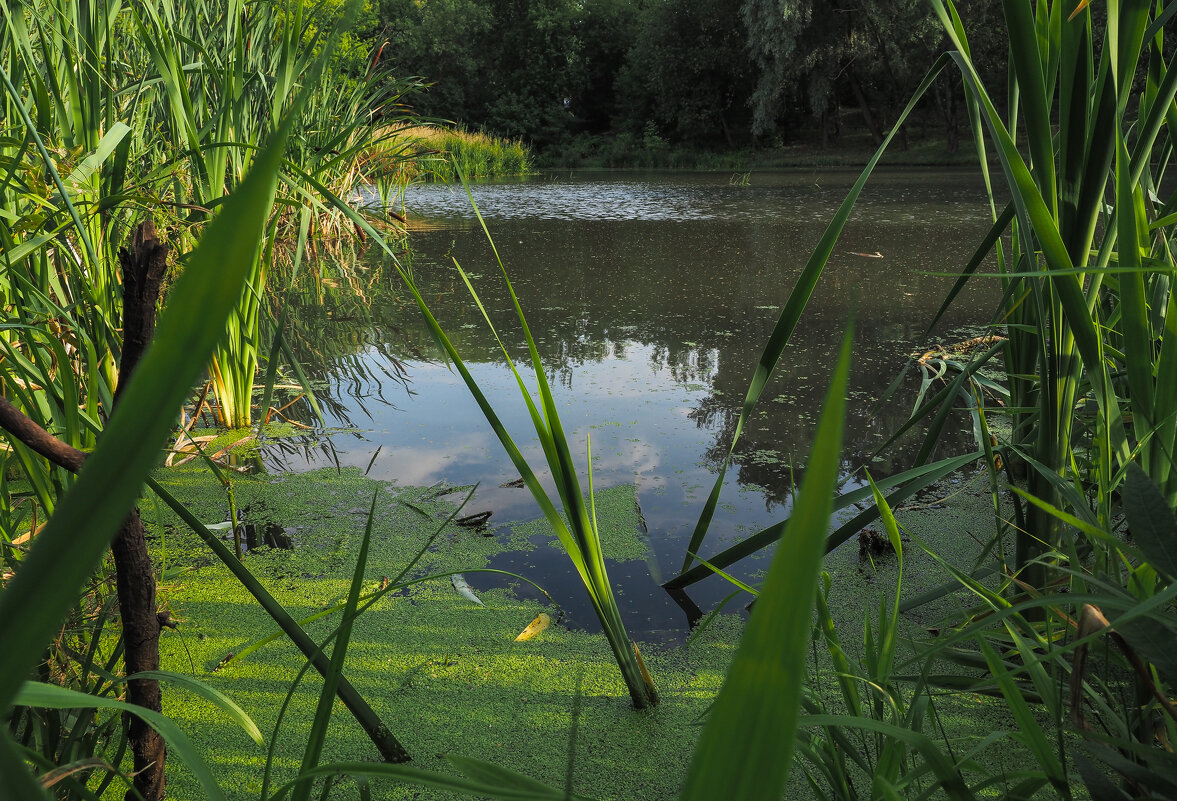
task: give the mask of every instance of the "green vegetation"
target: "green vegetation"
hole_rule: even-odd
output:
[[[389,143],[399,151],[407,143],[406,151],[414,157],[402,167],[409,178],[458,182],[462,175],[469,179],[527,175],[534,172],[530,151],[520,139],[508,140],[459,128],[420,125],[396,130]]]
[[[194,644],[170,639],[167,669],[221,668],[210,683],[180,682],[219,709],[215,721],[168,691],[167,714],[202,728],[196,743],[158,711],[139,709],[192,774],[181,793],[273,799],[367,795],[366,781],[495,798],[648,797],[646,777],[669,780],[659,797],[773,799],[807,790],[816,798],[1177,798],[1175,682],[1177,367],[1174,351],[1177,197],[1168,174],[1177,138],[1177,73],[1168,62],[1177,3],[1003,2],[1010,65],[1007,85],[980,71],[986,20],[942,0],[929,3],[952,47],[920,81],[907,105],[879,103],[901,124],[952,66],[963,76],[963,101],[990,192],[993,226],[959,280],[978,281],[991,253],[1003,291],[992,340],[970,354],[927,354],[953,380],[922,398],[908,426],[925,421],[928,439],[907,472],[837,495],[851,332],[840,351],[791,517],[714,554],[704,551],[727,466],[877,162],[900,133],[892,126],[813,252],[757,362],[719,475],[670,587],[682,588],[772,544],[776,549],[761,587],[732,581],[756,603],[736,645],[732,622],[706,618],[685,653],[643,655],[626,634],[606,569],[606,536],[634,528],[628,503],[597,504],[589,456],[586,494],[527,321],[502,268],[534,370],[526,381],[507,354],[560,501],[559,509],[432,314],[387,236],[341,198],[363,178],[362,160],[398,129],[380,114],[405,86],[334,54],[360,3],[325,9],[339,18],[307,22],[300,5],[28,2],[6,6],[0,51],[7,127],[0,141],[0,293],[14,317],[0,329],[5,448],[0,454],[0,710],[0,774],[14,798],[93,798],[122,793],[141,740],[100,709],[124,711],[123,684],[177,678],[164,671],[122,677],[121,655],[139,632],[118,623],[102,555],[137,503],[155,528],[167,597],[201,629]],[[449,575],[484,565],[493,543],[449,527],[457,511],[425,490],[374,485],[353,472],[278,478],[210,477],[200,465],[153,476],[180,409],[210,362],[227,423],[247,420],[269,274],[280,237],[293,238],[295,271],[311,238],[355,227],[386,253],[577,569],[604,631],[601,639],[550,628],[527,644],[510,640],[538,611],[495,589],[479,609]],[[895,3],[889,29],[870,5],[835,19],[821,4],[747,2],[737,8],[756,28],[749,53],[760,73],[752,108],[699,79],[712,104],[695,108],[669,81],[694,74],[635,35],[668,108],[644,119],[648,148],[669,132],[658,119],[680,119],[700,135],[749,110],[758,131],[780,117],[780,82],[800,81],[825,115],[841,81],[887,72],[897,94],[910,78],[886,43],[917,59],[915,4]],[[737,6],[528,4],[521,8],[427,1],[397,13],[442,32],[459,10],[471,45],[452,60],[562,90],[571,12],[661,22],[644,37],[723,30]],[[119,255],[135,226],[150,218],[184,254],[151,345],[112,405],[124,353]],[[857,534],[863,559],[895,559],[876,611],[853,607],[855,629],[844,626],[820,558]],[[209,527],[244,501],[298,521],[304,548],[234,555]],[[936,510],[909,518],[900,506],[922,489],[951,486],[974,463],[984,484],[984,526]],[[494,112],[532,130],[555,125],[575,102],[506,91],[486,93]],[[977,451],[933,463],[933,447],[956,403],[970,411]],[[537,728],[557,756],[500,752],[497,728]],[[283,317],[272,326],[266,407],[286,344]],[[227,750],[229,720],[269,751]],[[916,559],[950,578],[931,588],[911,580]],[[141,773],[130,793],[163,796]],[[491,324],[469,275],[459,268],[474,305]],[[987,171],[990,151],[1001,166],[1002,190]],[[733,56],[741,35],[708,54]],[[476,49],[493,32],[498,55]],[[328,727],[337,698],[349,711]]]
[[[681,756],[699,733],[690,721],[703,714],[724,673],[736,620],[714,629],[687,652],[654,652],[648,657],[668,691],[656,718],[628,712],[628,695],[603,637],[552,626],[526,644],[513,640],[542,607],[518,600],[502,589],[483,589],[489,576],[476,572],[504,545],[452,524],[416,568],[421,576],[441,574],[382,599],[357,620],[347,674],[389,721],[412,721],[414,764],[436,771],[450,767],[436,754],[493,755],[495,762],[559,787],[563,782],[572,716],[579,721],[576,792],[617,798],[638,797],[647,786],[651,797],[672,798],[684,767]],[[303,662],[295,648],[279,640],[246,657],[242,646],[275,629],[263,611],[176,517],[165,509],[152,523],[165,533],[173,565],[199,566],[166,590],[167,603],[185,617],[183,632],[164,643],[164,660],[170,670],[191,670],[239,701],[266,734],[266,747],[254,747],[234,723],[216,707],[186,693],[173,693],[167,710],[207,753],[220,752],[218,772],[224,785],[242,796],[256,796],[262,779],[259,771],[288,682]],[[357,469],[241,479],[237,499],[269,521],[290,522],[296,550],[264,549],[249,553],[244,563],[300,618],[337,603],[345,594],[372,495],[378,496],[364,592],[379,588],[382,576],[393,580],[453,511],[452,495],[440,500],[427,488],[392,487],[364,478]],[[205,467],[185,467],[162,471],[158,481],[205,520],[220,520],[228,513],[225,499]],[[319,683],[307,680],[284,719],[278,747],[306,741]],[[370,759],[374,751],[359,728],[337,717],[327,746],[330,761]],[[635,534],[638,520],[633,505],[600,503],[601,527]],[[465,600],[452,588],[447,571],[462,571],[486,607]],[[625,776],[610,776],[636,737],[649,742]],[[313,637],[322,638],[338,623],[338,614],[306,625]],[[187,772],[176,774],[172,790],[181,798],[196,792]],[[296,767],[279,759],[274,781],[288,781]],[[534,548],[518,531],[507,547]],[[380,797],[398,797],[394,786],[375,784]],[[632,498],[632,487],[619,487],[606,493]],[[217,743],[233,743],[233,759]],[[216,668],[232,652],[239,656]]]
[[[372,42],[387,42],[386,54],[400,74],[422,76],[432,86],[412,102],[421,113],[533,144],[546,165],[734,168],[798,163],[794,150],[855,152],[850,163],[862,165],[895,122],[926,68],[946,46],[943,30],[925,0],[871,0],[864,2],[793,0],[612,0],[520,2],[513,0],[382,0],[375,8]],[[899,146],[918,148],[912,162],[952,163],[969,126],[961,85],[945,78],[937,82],[918,110],[919,130],[901,132]],[[1006,52],[999,9],[992,3],[972,0],[957,5],[975,35],[973,45],[988,85],[1002,85]]]

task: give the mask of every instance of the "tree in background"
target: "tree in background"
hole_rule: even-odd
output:
[[[575,117],[577,130],[591,134],[608,133],[621,118],[618,87],[618,75],[638,37],[642,11],[649,3],[627,0],[585,0],[577,34],[580,46],[578,71],[580,83],[570,105],[570,110]]]
[[[579,42],[577,35],[582,6],[572,0],[381,0],[378,13],[388,44],[384,52],[398,73],[423,77],[433,86],[415,102],[417,110],[425,116],[454,120],[476,128],[484,128],[500,135],[525,137],[539,145],[559,138],[572,122],[568,106],[581,81],[578,70]]]
[[[584,138],[624,140],[638,148],[684,145],[699,149],[730,149],[751,144],[787,141],[815,128],[809,117],[817,117],[821,145],[831,144],[845,123],[863,129],[879,142],[939,51],[945,47],[942,31],[921,0],[478,0],[375,0],[372,49],[385,42],[382,60],[401,75],[421,76],[433,85],[414,105],[425,116],[455,121],[499,135],[523,138],[540,150]],[[957,4],[973,32],[974,57],[990,82],[1003,80],[1006,53],[999,10],[988,0],[962,0]],[[941,118],[951,147],[961,128],[962,88],[947,77],[926,102],[926,111]]]
[[[753,132],[760,137],[780,130],[781,116],[790,100],[801,100],[821,122],[822,142],[826,145],[841,97],[846,96],[860,111],[863,124],[877,144],[943,43],[943,34],[922,0],[744,0],[741,10],[750,50],[759,72],[753,97]]]
[[[739,21],[740,0],[660,0],[647,5],[638,19],[639,29],[617,79],[620,117],[614,121],[617,128],[645,128],[650,123],[675,140],[696,146],[733,146],[746,143],[750,114],[748,102],[756,74],[746,46],[746,36]]]

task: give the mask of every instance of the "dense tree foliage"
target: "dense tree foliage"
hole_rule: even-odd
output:
[[[580,86],[579,4],[569,0],[381,0],[380,17],[385,25],[386,53],[400,72],[421,76],[434,84],[428,93],[417,101],[417,110],[428,116],[452,119],[508,136],[524,136],[541,141],[552,140],[568,127],[568,105]]]
[[[778,129],[784,103],[800,96],[811,111],[823,120],[823,135],[828,132],[824,120],[837,108],[841,90],[848,94],[861,112],[863,122],[877,142],[882,140],[883,130],[931,62],[943,35],[922,0],[875,0],[869,3],[852,0],[744,0],[742,9],[749,45],[759,70],[754,98],[754,133],[762,134]]]
[[[740,130],[746,130],[749,117],[748,101],[753,79],[752,65],[745,46],[746,37],[739,21],[740,0],[665,0],[648,4],[640,18],[634,42],[615,78],[621,102],[615,125],[622,128],[643,127],[652,122],[658,134],[693,145],[735,144]]]
[[[383,52],[400,74],[424,77],[433,87],[415,103],[421,113],[510,136],[520,136],[539,146],[559,145],[579,136],[617,135],[637,144],[680,143],[699,148],[728,148],[808,137],[825,145],[849,123],[881,139],[945,41],[923,0],[520,0],[379,0],[373,34],[387,42]],[[959,124],[959,88],[945,81],[927,101],[925,115],[946,126],[951,141]],[[978,62],[1004,69],[1004,38],[980,36]],[[984,0],[960,3],[965,13],[985,23],[994,12]]]

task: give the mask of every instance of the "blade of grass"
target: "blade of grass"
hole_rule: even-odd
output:
[[[16,705],[60,709],[78,708],[82,709],[97,708],[113,709],[139,716],[159,732],[167,742],[170,750],[182,759],[196,777],[204,792],[211,801],[224,801],[225,797],[219,787],[210,769],[185,733],[169,718],[142,707],[112,698],[93,695],[62,687],[34,682],[25,682],[14,698]]]
[[[844,338],[819,422],[804,479],[787,534],[778,547],[762,591],[693,756],[682,795],[683,801],[712,801],[720,797],[732,801],[781,797],[792,761],[819,570],[839,469],[852,337],[849,331]]]
[[[316,711],[301,765],[300,774],[317,765],[324,745],[336,694],[341,678],[359,601],[379,493],[378,491],[373,497],[359,551],[346,604],[336,637],[328,672],[325,676]],[[311,782],[303,782],[295,788],[293,795],[294,801],[305,801],[309,798],[312,787]]]
[[[888,504],[895,505],[924,488],[980,458],[983,453],[977,452],[935,462],[879,481],[878,486],[885,489],[899,487],[887,497]],[[708,559],[712,567],[723,568],[770,545],[780,539],[795,516],[795,511],[788,518],[752,535]],[[852,518],[829,535],[826,544],[827,552],[841,544],[879,515],[877,507],[871,507]],[[663,585],[668,589],[681,589],[711,575],[713,570],[701,565],[696,565]],[[871,487],[864,487],[837,497],[834,504],[835,511],[854,505],[871,498]]]
[[[101,445],[87,461],[74,485],[33,545],[19,572],[0,594],[0,639],[7,644],[7,658],[0,665],[0,708],[6,708],[22,679],[33,667],[42,644],[47,641],[72,601],[73,591],[80,586],[104,550],[139,493],[142,481],[153,466],[177,409],[217,341],[250,262],[273,199],[277,170],[290,126],[288,122],[259,158],[255,169],[225,204],[225,211],[212,222],[173,289],[173,301],[162,315],[155,338],[106,429]]]
[[[262,734],[257,725],[241,707],[230,698],[215,688],[190,676],[165,670],[144,671],[131,675],[119,681],[129,681],[139,679],[153,679],[179,685],[211,702],[223,711],[246,732],[253,741],[259,745],[263,744]]]

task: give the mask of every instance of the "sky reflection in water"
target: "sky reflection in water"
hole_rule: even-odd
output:
[[[590,435],[596,487],[635,482],[650,536],[650,563],[611,566],[632,635],[652,639],[681,637],[686,618],[656,585],[673,575],[731,436],[753,366],[799,271],[857,173],[804,171],[753,175],[751,187],[731,186],[728,175],[589,173],[474,186],[473,191],[538,341],[569,440],[582,466]],[[977,334],[998,299],[991,283],[967,290],[931,336],[922,335],[953,281],[926,273],[959,270],[988,227],[982,184],[970,173],[902,172],[882,173],[864,195],[737,451],[704,552],[711,553],[787,516],[792,476],[800,477],[832,359],[852,310],[856,313],[856,346],[846,438],[846,469],[857,469],[909,412],[914,393],[872,415],[872,403],[898,372],[909,353]],[[405,484],[482,484],[468,511],[494,510],[494,524],[539,516],[527,490],[498,487],[518,476],[458,376],[429,354],[436,352],[402,290],[387,288],[395,300],[373,305],[373,316],[349,357],[323,370],[336,411],[327,424],[359,429],[331,439],[341,464],[366,467],[379,446],[371,475]],[[414,232],[412,267],[425,297],[534,467],[543,459],[513,380],[451,263],[454,257],[476,277],[476,286],[517,363],[527,358],[493,254],[462,190],[433,184],[410,189],[406,205],[421,229]],[[569,611],[573,625],[597,626],[566,557],[546,546],[521,557],[507,555],[494,566],[522,571],[544,585]],[[869,466],[877,477],[908,466],[920,440],[913,434]],[[704,609],[726,594],[729,585],[712,578],[691,591]],[[376,377],[392,374],[392,358],[407,365],[411,393],[390,380],[379,382],[384,399],[375,398]],[[288,453],[281,462],[296,469],[332,463],[321,454],[292,459]],[[941,444],[940,455],[970,447],[963,429]],[[734,573],[753,575],[764,563],[753,561]]]

